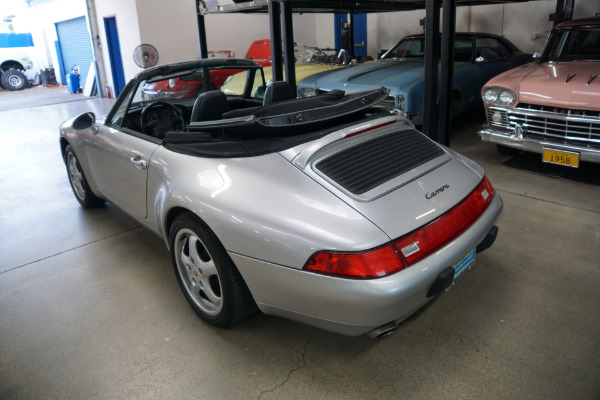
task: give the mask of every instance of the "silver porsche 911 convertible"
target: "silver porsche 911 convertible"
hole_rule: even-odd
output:
[[[336,90],[317,96],[295,100],[285,81],[266,85],[261,67],[249,60],[213,59],[167,65],[144,70],[129,83],[105,118],[87,112],[61,125],[60,146],[74,194],[83,207],[96,207],[108,200],[162,238],[170,252],[176,276],[187,300],[204,321],[219,327],[232,326],[256,312],[280,316],[345,335],[383,335],[394,329],[399,323],[454,283],[474,263],[476,255],[493,244],[498,230],[495,223],[502,209],[502,201],[478,164],[430,140],[401,117],[377,106],[389,95],[385,88],[349,94]],[[161,80],[167,88],[175,80],[196,82],[188,97],[163,96],[154,89]],[[214,85],[212,78],[247,70],[246,85]]]

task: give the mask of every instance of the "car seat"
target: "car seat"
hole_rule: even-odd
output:
[[[229,106],[226,95],[219,90],[204,92],[197,98],[192,109],[190,122],[210,121],[223,119],[223,114],[229,111]]]

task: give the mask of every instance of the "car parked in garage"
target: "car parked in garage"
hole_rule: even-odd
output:
[[[298,83],[298,96],[305,97],[336,89],[352,92],[382,86],[390,89],[390,96],[386,101],[386,105],[390,110],[396,108],[415,124],[422,124],[424,100],[424,71],[425,35],[406,36],[376,62],[354,65],[349,68],[315,74]],[[480,89],[493,76],[531,60],[531,55],[525,54],[504,37],[483,33],[456,33],[454,47],[454,81],[452,99],[452,112],[455,116],[466,110],[481,106]]]
[[[487,125],[478,132],[482,140],[496,143],[501,154],[513,154],[521,150],[540,153],[544,162],[578,168],[580,161],[600,162],[600,17],[568,21],[558,25],[551,31],[544,50],[535,62],[513,69],[490,80],[483,88],[482,95],[486,107]]]
[[[377,107],[390,94],[384,87],[349,94],[339,90],[308,98],[287,100],[268,94],[286,83],[268,87],[264,98],[255,96],[251,83],[263,77],[261,66],[249,60],[215,59],[159,66],[141,72],[129,82],[106,117],[85,113],[67,121],[60,127],[60,148],[75,197],[83,207],[96,207],[108,200],[161,238],[171,253],[174,270],[185,297],[202,319],[216,326],[231,326],[259,310],[267,314],[276,315],[346,335],[384,334],[457,281],[473,265],[476,255],[493,244],[498,230],[494,225],[502,209],[502,200],[479,165],[452,150],[435,143],[414,128],[406,119]],[[145,84],[198,73],[210,78],[210,70],[245,69],[248,81],[241,93],[227,95],[219,90],[207,90],[194,99],[147,100],[141,95]]]

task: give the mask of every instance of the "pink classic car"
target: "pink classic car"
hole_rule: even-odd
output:
[[[493,78],[483,87],[482,93],[487,115],[487,125],[478,132],[482,140],[496,143],[501,154],[509,155],[522,150],[542,154],[542,161],[572,167],[579,167],[579,161],[600,162],[600,17],[564,22],[553,29],[542,53],[535,62],[512,69]]]

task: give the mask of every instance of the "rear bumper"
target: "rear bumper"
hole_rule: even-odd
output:
[[[389,323],[399,323],[427,303],[432,298],[427,296],[430,289],[441,273],[464,258],[470,251],[489,240],[489,234],[500,214],[503,204],[497,192],[495,198],[480,219],[453,241],[439,251],[416,264],[395,274],[378,279],[368,280],[346,279],[322,275],[280,266],[235,254],[230,254],[247,284],[259,308],[266,314],[275,315],[349,336],[357,336]]]
[[[580,154],[580,160],[591,162],[600,163],[600,149],[594,149],[582,146],[578,146],[550,141],[542,141],[524,137],[516,130],[512,130],[490,127],[486,125],[477,132],[482,141],[495,143],[501,145],[525,151],[542,154],[544,149],[547,148],[572,152],[576,152]]]

